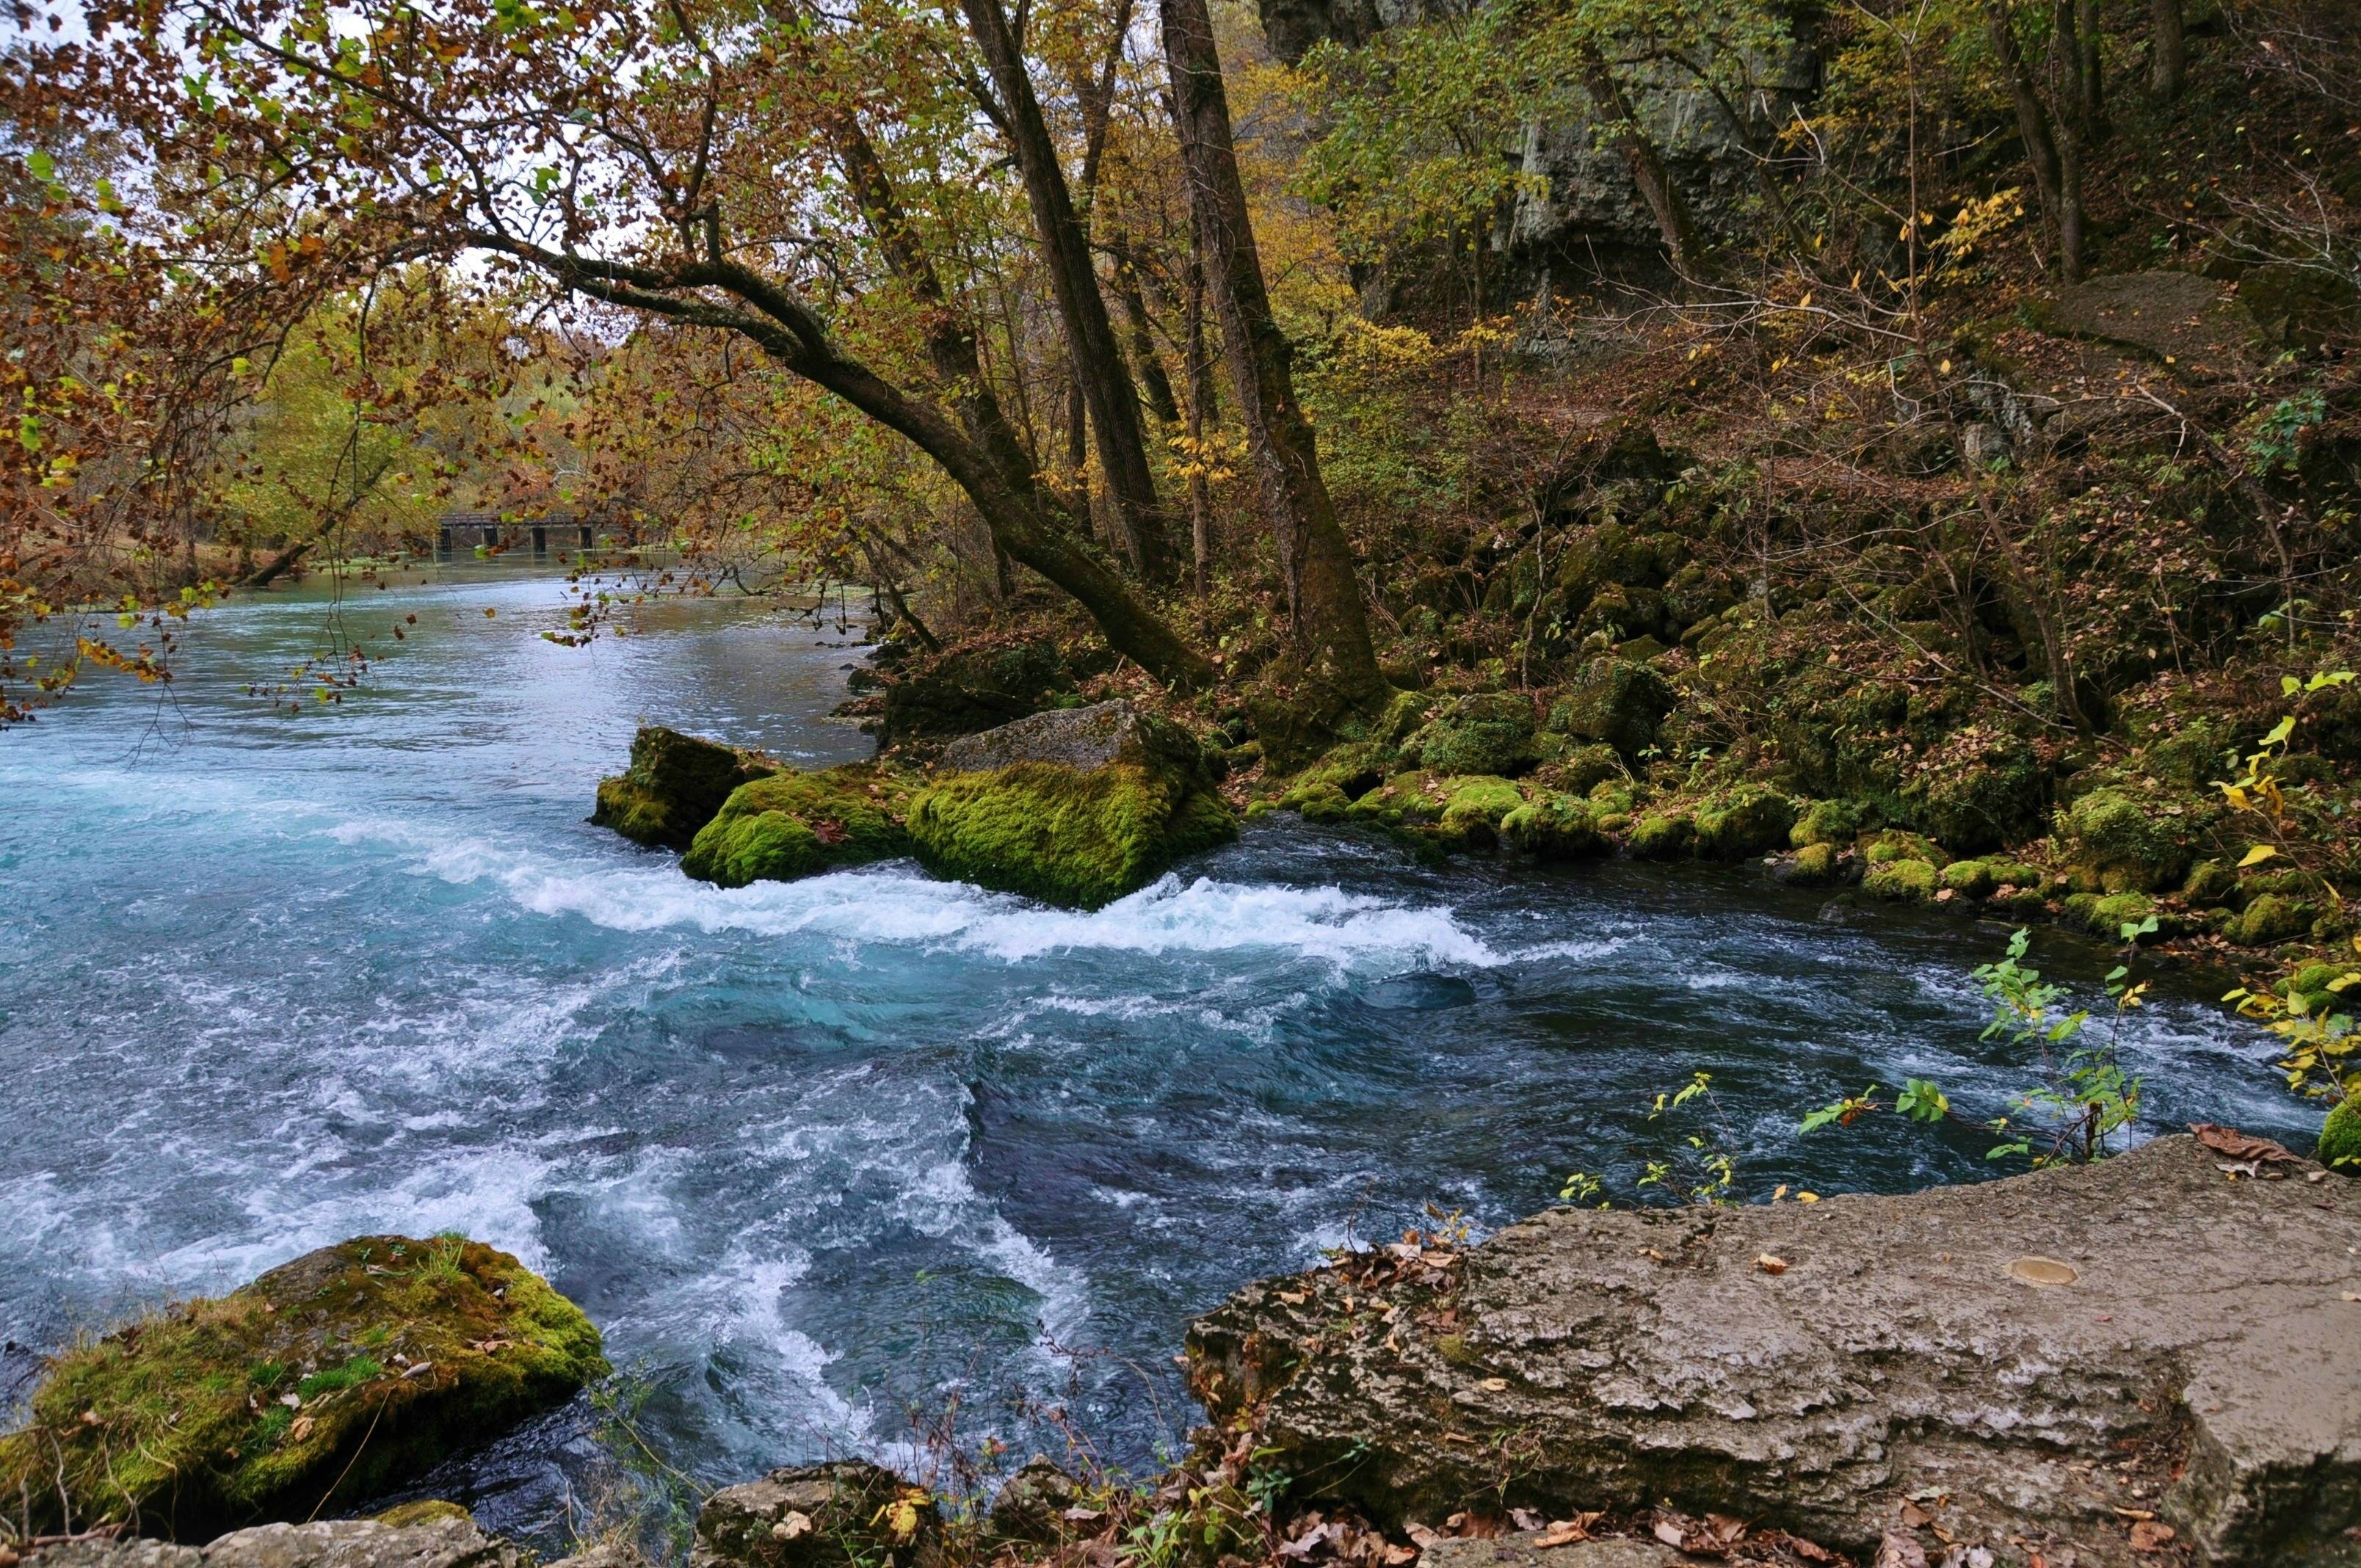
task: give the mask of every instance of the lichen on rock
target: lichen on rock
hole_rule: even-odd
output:
[[[853,764],[805,773],[786,770],[740,786],[697,835],[681,864],[687,875],[734,888],[760,880],[786,881],[909,854],[912,847],[902,819],[907,813],[911,789],[901,777],[871,764]]]
[[[189,1537],[276,1518],[299,1518],[392,1488],[460,1449],[489,1439],[607,1373],[598,1332],[577,1308],[511,1256],[476,1241],[379,1235],[357,1238],[297,1258],[224,1298],[186,1300],[58,1355],[31,1398],[29,1423],[0,1440],[0,1492],[27,1500],[37,1530],[115,1523]]]

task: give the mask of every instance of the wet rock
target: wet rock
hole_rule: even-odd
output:
[[[1640,817],[1630,827],[1628,840],[1629,851],[1636,858],[1659,861],[1685,859],[1694,850],[1697,826],[1688,813],[1679,811],[1650,814]]]
[[[1610,745],[1628,762],[1654,741],[1662,719],[1675,706],[1675,695],[1664,678],[1648,666],[1611,658],[1600,658],[1585,664],[1554,718],[1563,718],[1556,726],[1573,735]]]
[[[941,1528],[940,1511],[925,1492],[866,1460],[775,1469],[763,1479],[721,1489],[708,1498],[698,1515],[690,1568],[837,1568],[857,1563],[866,1568],[930,1568],[939,1556]]]
[[[1465,1255],[1456,1281],[1368,1288],[1329,1270],[1250,1287],[1194,1325],[1188,1339],[1192,1386],[1223,1424],[1250,1411],[1276,1467],[1326,1477],[1334,1496],[1382,1524],[1438,1518],[1479,1494],[1544,1513],[1669,1505],[1757,1519],[1869,1560],[1888,1530],[1908,1530],[1905,1499],[1961,1545],[2122,1568],[2137,1562],[2129,1516],[2152,1512],[2203,1561],[2243,1567],[2345,1563],[2361,1508],[2361,1360],[2353,1356],[2361,1213],[2290,1166],[2285,1179],[2228,1179],[2195,1139],[2173,1135],[2103,1163],[1900,1197],[1839,1196],[1818,1203],[1613,1212],[1559,1209],[1506,1229]],[[1495,1444],[1514,1434],[1512,1466]]]
[[[598,1332],[577,1308],[512,1257],[475,1241],[380,1236],[359,1237],[293,1260],[225,1298],[182,1302],[57,1357],[31,1399],[28,1425],[0,1440],[0,1492],[27,1500],[37,1534],[61,1530],[68,1501],[78,1527],[135,1520],[140,1530],[200,1539],[233,1523],[312,1514],[397,1488],[454,1453],[492,1438],[608,1373]]]
[[[644,846],[686,849],[737,787],[776,770],[762,754],[689,736],[664,727],[642,727],[634,737],[626,773],[599,781],[591,823],[610,828]]]
[[[25,1568],[524,1568],[533,1558],[509,1541],[484,1534],[461,1509],[451,1515],[401,1526],[364,1519],[270,1524],[227,1533],[203,1547],[137,1539],[116,1541],[92,1540],[42,1548],[25,1558]],[[588,1556],[565,1560],[577,1568],[591,1568]]]
[[[786,770],[740,786],[696,837],[681,863],[685,874],[730,888],[761,880],[790,881],[825,872],[907,855],[912,846],[902,822],[909,807],[910,789],[904,778],[870,764],[854,764],[807,773]]]
[[[1080,1482],[1045,1456],[1036,1454],[1006,1480],[995,1495],[988,1515],[994,1533],[1007,1539],[1053,1545],[1071,1533],[1065,1512],[1082,1505],[1084,1491]]]
[[[1236,817],[1214,787],[1201,747],[1180,728],[1119,701],[1045,713],[955,746],[945,754],[952,772],[912,799],[907,826],[914,850],[932,873],[1070,906],[1096,907],[1139,888],[1181,858],[1234,839]]]

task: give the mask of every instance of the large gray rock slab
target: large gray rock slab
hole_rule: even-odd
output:
[[[1889,1530],[1916,1531],[1936,1562],[1949,1539],[2016,1563],[2042,1549],[2051,1563],[2129,1565],[2169,1528],[2172,1548],[2217,1564],[2351,1564],[2361,1557],[2361,1187],[2303,1163],[2232,1173],[2192,1138],[2175,1135],[2104,1163],[1899,1197],[1840,1196],[1819,1203],[1620,1212],[1558,1209],[1507,1229],[1453,1261],[1378,1259],[1250,1287],[1191,1328],[1191,1381],[1219,1422],[1249,1414],[1288,1472],[1338,1476],[1337,1490],[1382,1523],[1436,1519],[1482,1494],[1549,1514],[1670,1505],[1747,1517],[1869,1557]]]
[[[123,1541],[87,1540],[40,1548],[27,1555],[23,1568],[521,1568],[527,1556],[510,1541],[485,1534],[471,1519],[455,1517],[400,1528],[368,1519],[268,1524],[229,1533],[203,1547],[137,1539]]]
[[[690,1568],[929,1568],[940,1556],[941,1519],[939,1507],[925,1494],[873,1463],[853,1460],[774,1470],[762,1478],[716,1491],[699,1510]]]
[[[2235,370],[2247,356],[2256,328],[2253,318],[2223,284],[2191,272],[2166,270],[2103,276],[2087,280],[2061,293],[2046,310],[2043,324],[2052,331],[2129,345],[2194,376]]]
[[[1208,784],[1202,747],[1185,729],[1159,717],[1139,711],[1128,700],[1117,699],[1082,707],[1047,710],[979,734],[961,737],[944,748],[942,765],[955,772],[992,772],[1021,762],[1060,764],[1083,773],[1117,763],[1173,772]]]
[[[1664,1564],[1696,1561],[1661,1544],[1631,1539],[1609,1539],[1577,1541],[1554,1547],[1538,1547],[1543,1532],[1529,1531],[1493,1539],[1449,1538],[1422,1551],[1416,1568],[1661,1568]]]

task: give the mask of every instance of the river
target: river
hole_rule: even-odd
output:
[[[565,649],[556,577],[466,563],[332,598],[317,587],[249,597],[201,619],[169,691],[97,674],[63,707],[0,740],[0,1399],[23,1388],[40,1351],[170,1293],[225,1289],[307,1249],[359,1233],[463,1230],[517,1254],[586,1309],[647,1401],[639,1424],[664,1462],[706,1483],[826,1453],[893,1451],[956,1402],[961,1432],[1057,1452],[1068,1430],[1137,1470],[1191,1422],[1171,1364],[1186,1321],[1253,1276],[1303,1266],[1349,1236],[1389,1238],[1431,1203],[1488,1228],[1552,1202],[1569,1170],[1605,1171],[1619,1199],[1665,1139],[1652,1098],[1708,1069],[1745,1189],[1896,1190],[1988,1174],[1980,1140],[1878,1123],[1798,1138],[1801,1112],[1867,1082],[1933,1076],[1963,1105],[1996,1107],[2026,1075],[1981,1029],[1972,967],[1999,954],[2005,927],[1774,889],[1755,868],[1419,866],[1374,840],[1264,817],[1239,842],[1101,912],[1075,915],[926,878],[909,864],[722,893],[584,821],[598,776],[620,770],[635,724],[660,720],[818,765],[868,754],[869,739],[831,720],[861,631],[743,599],[672,600],[630,609],[627,636]],[[2205,999],[2219,977],[2169,974],[2123,1035],[2151,1131],[2208,1117],[2300,1141],[2317,1126],[2269,1070],[2269,1040]],[[500,1529],[559,1539],[597,1457],[577,1409],[435,1480]],[[389,650],[340,703],[279,709],[247,687],[280,682],[341,623]],[[2092,943],[2043,930],[2034,952],[2091,992],[2108,959]]]

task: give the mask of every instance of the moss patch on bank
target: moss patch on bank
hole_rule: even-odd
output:
[[[1021,762],[994,772],[954,774],[918,795],[911,804],[907,830],[921,862],[935,874],[1070,906],[1093,908],[1136,890],[1180,859],[1234,839],[1236,817],[1220,795],[1168,773],[1117,762],[1085,772],[1052,763]]]
[[[59,1354],[32,1397],[28,1424],[0,1440],[0,1489],[40,1533],[120,1524],[137,1532],[198,1541],[255,1522],[310,1518],[401,1485],[460,1450],[492,1438],[608,1373],[598,1332],[579,1310],[511,1256],[476,1241],[379,1235],[357,1238],[294,1260],[226,1297],[181,1302]]]
[[[909,854],[912,843],[904,824],[910,806],[910,785],[903,776],[871,764],[852,764],[807,773],[785,771],[739,786],[697,835],[681,864],[687,875],[734,888],[759,880],[786,881]]]

